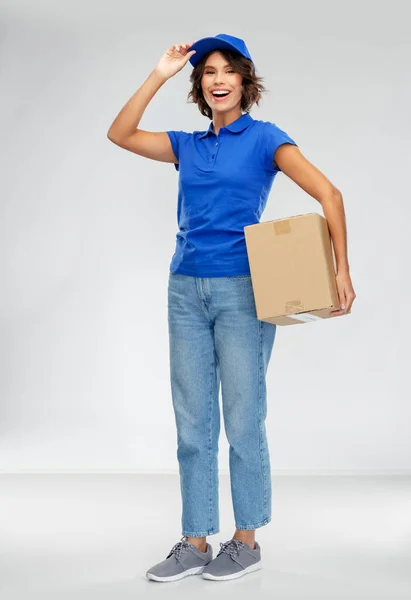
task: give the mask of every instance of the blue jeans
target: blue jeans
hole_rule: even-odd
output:
[[[266,373],[275,338],[276,325],[258,320],[250,275],[200,278],[170,272],[168,284],[168,319],[171,392],[177,430],[177,454],[182,502],[182,536],[201,537],[219,532],[218,447],[220,428],[219,388],[221,380],[222,404],[225,431],[229,445],[229,462],[231,494],[236,529],[256,529],[271,521],[271,481],[269,452],[266,437],[265,420],[267,411],[266,396]]]

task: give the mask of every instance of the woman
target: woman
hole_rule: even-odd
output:
[[[182,538],[171,550],[166,558],[149,569],[145,576],[156,581],[174,581],[191,574],[201,573],[204,578],[222,580],[237,578],[261,567],[261,547],[255,539],[255,530],[271,521],[271,491],[270,462],[265,428],[266,408],[266,374],[276,334],[276,325],[257,319],[243,227],[260,221],[275,176],[281,170],[321,203],[333,240],[338,268],[337,283],[341,304],[338,314],[349,312],[355,296],[350,279],[347,256],[345,219],[341,194],[329,180],[302,155],[293,139],[273,123],[253,119],[249,113],[251,106],[259,101],[264,90],[244,40],[224,33],[189,44],[177,44],[168,49],[148,78],[122,109],[108,132],[109,139],[121,147],[145,157],[174,164],[179,176],[176,248],[170,266],[168,286],[168,311],[171,389],[178,436],[178,457],[182,503]],[[161,86],[184,67],[189,60],[192,65],[190,98],[211,121],[208,130],[189,133],[182,131],[148,132],[137,128],[145,108]],[[231,490],[236,529],[232,538],[222,543],[215,559],[205,537],[219,532],[218,495],[218,444],[220,429],[219,391],[221,381],[225,433],[228,440]]]

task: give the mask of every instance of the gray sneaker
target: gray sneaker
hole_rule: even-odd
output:
[[[208,542],[206,545],[207,549],[204,553],[186,540],[184,535],[179,542],[175,544],[165,559],[152,567],[146,572],[146,578],[161,582],[175,581],[183,578],[189,575],[201,574],[204,568],[212,559],[212,547]]]
[[[249,545],[239,540],[232,539],[224,543],[220,543],[220,550],[216,557],[206,566],[202,573],[202,578],[213,580],[227,580],[234,579],[261,568],[261,548],[257,541],[253,550]]]

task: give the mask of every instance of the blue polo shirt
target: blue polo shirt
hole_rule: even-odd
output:
[[[253,119],[249,113],[244,113],[241,117],[219,130],[218,136],[214,133],[212,120],[207,131],[167,131],[178,163],[174,165],[179,174],[178,187],[177,219],[179,230],[176,236],[176,248],[170,264],[170,272],[199,277],[218,277],[250,274],[244,231],[246,225],[259,223],[275,177],[280,169],[274,166],[274,152],[283,143],[298,144],[272,122]]]

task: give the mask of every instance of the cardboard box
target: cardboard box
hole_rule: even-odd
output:
[[[340,305],[335,276],[336,268],[331,237],[326,219],[318,213],[309,213],[276,220],[249,225],[244,227],[245,238],[258,319],[279,325],[301,324],[331,317],[331,312],[339,309]]]

